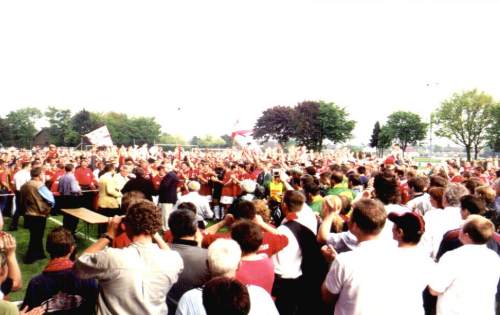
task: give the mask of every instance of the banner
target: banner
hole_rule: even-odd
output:
[[[84,135],[84,137],[86,137],[90,143],[95,145],[102,146],[113,146],[113,143],[108,129],[107,126],[103,126],[89,133]]]

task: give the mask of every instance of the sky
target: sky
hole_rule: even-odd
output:
[[[116,111],[134,115],[156,116],[164,132],[189,136],[206,134],[227,134],[236,129],[251,129],[264,109],[278,105],[294,105],[305,100],[325,100],[344,107],[357,122],[352,143],[367,143],[377,119],[382,123],[395,110],[413,111],[425,118],[444,100],[456,92],[477,88],[500,99],[500,1],[471,0],[435,1],[426,0],[368,1],[293,1],[184,0],[180,1],[93,1],[6,1],[0,0],[0,115],[25,106],[44,108],[51,106],[78,111],[84,108],[91,111]]]

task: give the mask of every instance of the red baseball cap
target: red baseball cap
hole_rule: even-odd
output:
[[[418,232],[423,233],[425,230],[425,222],[422,216],[417,213],[413,212],[406,212],[402,213],[392,212],[388,215],[388,219],[396,224],[401,229],[406,232],[411,232],[416,233]]]

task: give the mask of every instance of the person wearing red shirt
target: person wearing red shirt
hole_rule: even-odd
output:
[[[230,232],[218,233],[216,232],[225,227],[231,227],[235,219],[238,223],[239,220],[248,220],[252,221],[258,225],[262,231],[263,237],[262,243],[259,247],[257,251],[258,254],[266,254],[269,258],[284,248],[288,245],[288,238],[284,235],[280,234],[274,227],[269,224],[265,223],[261,216],[257,215],[255,206],[252,202],[246,201],[241,201],[238,205],[233,214],[229,214],[221,221],[207,228],[204,232],[204,236],[202,242],[202,247],[206,248],[218,238],[230,238]]]
[[[93,199],[94,201],[95,192],[89,191],[88,190],[96,190],[96,183],[93,172],[88,166],[88,160],[85,158],[81,158],[80,166],[75,169],[74,174],[80,186],[83,193],[81,199],[82,197],[82,206],[93,211],[94,207],[93,203],[94,205]]]
[[[166,173],[165,167],[160,165],[160,166],[157,167],[158,174],[153,177],[152,179],[153,187],[156,195],[157,194],[158,194],[161,182]]]
[[[198,175],[198,181],[200,182],[201,186],[199,193],[200,195],[205,196],[206,196],[208,201],[211,202],[212,200],[212,187],[213,185],[211,181],[211,177],[216,176],[215,172],[207,165],[205,164],[200,164],[201,170]]]
[[[272,289],[275,276],[274,273],[274,264],[271,258],[264,254],[258,254],[257,252],[263,241],[263,235],[260,228],[253,222],[246,220],[241,220],[240,222],[233,224],[231,231],[231,237],[239,244],[242,251],[242,255],[240,265],[236,273],[236,278],[244,284],[247,285],[254,285],[259,286],[266,290],[271,296],[272,292]]]
[[[9,190],[8,179],[8,171],[3,160],[0,160],[0,212],[2,214],[7,204],[8,196],[1,196],[1,195],[5,195],[8,194]]]
[[[86,159],[82,159],[80,165],[80,166],[75,169],[75,176],[78,182],[82,189],[83,190],[91,190],[96,188],[93,172],[88,166],[88,160]]]
[[[59,155],[57,149],[55,145],[51,144],[50,146],[49,144],[49,151],[47,153],[46,158],[49,159],[55,159],[59,157]]]
[[[229,207],[232,203],[237,195],[236,195],[238,187],[238,182],[236,169],[236,165],[231,165],[229,169],[226,169],[223,180],[222,179],[223,184],[220,203],[222,204],[223,209],[222,218],[226,214]]]
[[[64,164],[58,162],[56,170],[53,173],[53,174],[51,178],[51,185],[50,189],[54,196],[59,195],[58,187],[59,183],[59,179],[65,174]]]

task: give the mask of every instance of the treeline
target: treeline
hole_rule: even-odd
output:
[[[404,154],[409,145],[419,145],[429,134],[447,138],[465,149],[468,159],[477,158],[480,151],[485,148],[489,148],[495,152],[500,152],[500,103],[487,94],[476,90],[472,90],[454,94],[448,99],[444,100],[438,108],[434,111],[429,119],[424,119],[415,113],[407,111],[397,111],[388,116],[386,123],[382,125],[377,121],[374,127],[370,142],[370,146],[382,152],[393,144],[399,144]],[[274,139],[283,145],[292,142],[304,145],[309,149],[321,151],[325,139],[334,143],[344,143],[351,139],[353,130],[356,122],[350,119],[345,109],[335,104],[322,101],[305,101],[293,106],[275,106],[264,111],[257,121],[254,127],[254,137],[263,141]]]
[[[477,159],[481,150],[487,148],[495,152],[500,152],[500,103],[491,96],[475,89],[454,94],[449,98],[444,100],[438,108],[432,113],[428,123],[423,123],[419,115],[409,112],[396,112],[390,115],[385,125],[381,126],[379,122],[375,124],[369,145],[382,151],[393,143],[399,143],[404,151],[408,144],[416,145],[418,141],[425,139],[429,131],[432,136],[436,135],[448,139],[464,148],[468,159]]]
[[[49,124],[47,128],[50,143],[59,146],[74,147],[82,142],[81,136],[90,132],[106,124],[114,144],[121,145],[137,145],[158,143],[171,144],[190,144],[202,147],[227,147],[232,145],[232,139],[227,135],[220,136],[206,135],[193,137],[189,141],[178,135],[172,135],[161,132],[161,126],[154,117],[136,116],[130,116],[124,113],[110,112],[105,113],[91,112],[84,109],[74,114],[69,109],[59,109],[55,107],[50,107],[44,112],[36,108],[28,107],[9,112],[5,117],[0,117],[0,144],[6,147],[13,146],[27,148],[32,147],[33,139],[37,132],[36,124],[40,119],[45,118]]]

